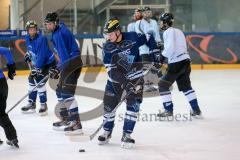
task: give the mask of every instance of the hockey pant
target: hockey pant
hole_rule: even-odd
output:
[[[112,83],[108,81],[107,85],[106,85],[103,102],[104,104],[104,121],[106,121],[105,125],[103,126],[104,130],[112,132],[111,131],[113,130],[116,113],[117,112],[112,112],[119,103],[121,100],[122,95],[125,87],[115,83]],[[128,89],[126,89],[126,94],[129,94],[126,99],[126,112],[124,118],[123,132],[128,133],[132,133],[138,116],[139,112],[140,105],[142,101],[143,92],[142,87],[143,89],[143,79],[140,84],[141,88],[138,93],[135,93]]]
[[[72,121],[76,120],[80,120],[77,102],[74,97],[77,85],[77,82],[80,75],[82,63],[81,59],[79,58],[78,60],[67,66],[61,71],[59,81],[57,85],[56,93],[58,98],[58,105],[60,105],[60,116],[65,120]]]
[[[160,96],[162,100],[164,108],[169,111],[173,111],[173,105],[172,100],[171,93],[169,89],[175,81],[176,81],[179,91],[182,91],[186,97],[193,110],[199,107],[198,104],[197,98],[195,92],[192,88],[190,78],[191,68],[190,61],[189,59],[178,62],[169,64],[168,67],[166,74],[160,79],[159,84],[159,90]]]
[[[36,102],[37,96],[38,93],[40,101],[41,104],[45,104],[47,102],[47,98],[46,85],[47,80],[43,81],[34,91],[33,89],[36,85],[37,84],[44,78],[46,77],[44,76],[47,76],[49,72],[49,68],[52,66],[54,66],[56,62],[55,61],[51,63],[46,65],[42,68],[42,74],[40,75],[36,78],[33,78],[30,74],[28,78],[29,86],[29,92],[32,92],[29,94],[28,101],[31,102]]]
[[[8,140],[12,140],[17,138],[17,134],[15,128],[12,123],[5,111],[6,109],[6,103],[8,95],[8,87],[7,82],[5,78],[1,78],[0,81],[0,126],[3,127],[6,137]]]

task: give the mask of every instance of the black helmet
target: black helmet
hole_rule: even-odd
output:
[[[31,20],[27,21],[27,22],[25,26],[26,30],[28,30],[30,28],[36,28],[37,30],[37,23],[35,21]]]
[[[55,12],[51,12],[47,13],[47,14],[45,18],[45,23],[53,22],[58,23],[59,23],[59,18],[57,13]]]
[[[106,22],[104,28],[104,33],[110,33],[116,30],[121,28],[119,22],[120,21],[116,18],[112,18]]]
[[[173,14],[169,13],[163,13],[160,17],[160,21],[163,21],[163,23],[166,23],[170,25],[173,23],[174,19],[174,18]]]

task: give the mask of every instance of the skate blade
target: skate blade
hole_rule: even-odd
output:
[[[165,119],[167,120],[171,118],[172,120],[173,116],[174,115],[163,115],[157,114],[157,117],[161,118],[165,118],[163,119],[167,118]]]
[[[58,131],[64,131],[64,128],[66,128],[66,126],[62,127],[64,126],[60,127],[57,127],[53,126],[53,130]]]
[[[98,144],[101,145],[105,145],[109,143],[109,139],[105,140],[107,141],[99,141]]]
[[[36,110],[31,110],[27,111],[22,111],[23,114],[31,114],[36,113]]]
[[[83,129],[77,129],[79,130],[71,131],[65,131],[65,135],[68,136],[72,136],[83,135],[84,134],[82,130]]]
[[[80,135],[68,136],[70,141],[75,142],[86,142],[91,140],[90,137],[90,135],[82,134],[84,135]]]
[[[133,148],[134,144],[135,143],[130,143],[122,142],[121,147],[125,149],[129,149]]]
[[[205,118],[201,115],[200,115],[191,116],[195,119],[203,119]]]
[[[44,112],[42,113],[38,113],[39,116],[44,116],[48,115],[48,112]]]
[[[19,149],[19,145],[18,144],[14,144],[10,142],[6,142],[7,144],[15,149]]]

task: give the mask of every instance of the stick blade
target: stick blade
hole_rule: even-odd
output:
[[[90,135],[82,134],[84,135],[80,135],[68,136],[70,141],[75,142],[83,142],[90,141],[91,140]]]

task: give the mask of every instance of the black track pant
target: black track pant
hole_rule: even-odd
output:
[[[1,78],[0,81],[0,126],[3,127],[5,134],[8,140],[12,140],[17,138],[16,130],[15,129],[11,121],[6,113],[6,103],[8,95],[8,87],[7,82],[5,78]]]

